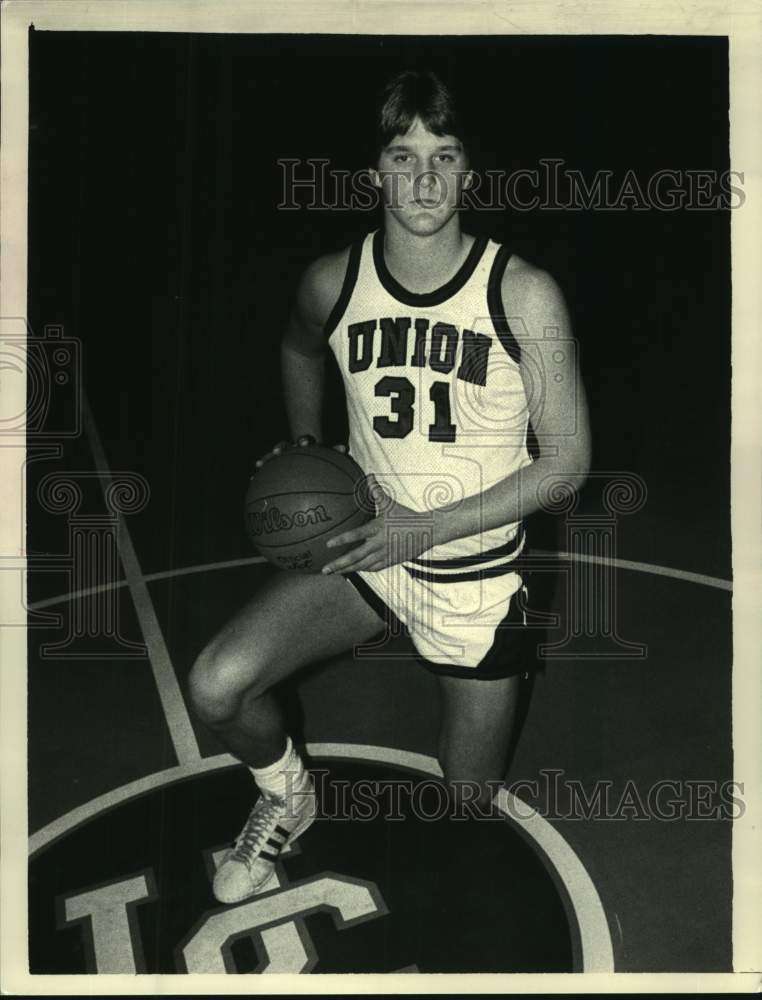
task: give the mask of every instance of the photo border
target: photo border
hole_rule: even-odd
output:
[[[658,35],[719,35],[729,37],[731,169],[742,171],[746,203],[732,214],[732,376],[731,511],[733,575],[733,645],[732,730],[735,780],[744,783],[745,814],[733,822],[733,974],[424,975],[370,975],[270,976],[254,991],[251,977],[151,975],[133,977],[29,975],[22,957],[27,953],[26,635],[24,628],[0,628],[1,836],[0,968],[3,992],[37,994],[168,994],[502,992],[758,992],[762,946],[762,858],[760,661],[762,648],[762,448],[759,412],[762,389],[762,144],[758,122],[762,100],[762,8],[757,2],[668,2],[638,6],[620,3],[559,4],[545,0],[528,4],[496,0],[488,6],[462,2],[369,2],[359,5],[333,0],[304,4],[297,0],[258,3],[161,0],[128,0],[117,3],[94,3],[83,0],[7,0],[2,7],[0,179],[0,317],[24,317],[27,307],[28,28],[44,31],[129,31],[219,33],[571,35],[653,34]],[[17,450],[0,444],[0,570],[8,552],[6,540],[17,544],[21,492]],[[0,605],[18,606],[18,572],[0,572]],[[26,399],[16,401],[22,413]]]

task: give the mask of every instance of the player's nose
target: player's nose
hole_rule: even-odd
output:
[[[430,169],[424,169],[418,172],[414,180],[413,188],[416,198],[430,198],[439,196],[439,179],[436,173]]]
[[[429,190],[435,186],[437,182],[437,177],[431,165],[426,165],[419,170],[416,180],[419,186],[425,190]]]

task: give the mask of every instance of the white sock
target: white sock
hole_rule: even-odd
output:
[[[264,793],[271,796],[285,797],[294,792],[304,791],[309,782],[309,774],[305,769],[301,758],[294,748],[291,739],[287,736],[286,748],[282,757],[273,763],[263,768],[249,768],[260,790]]]

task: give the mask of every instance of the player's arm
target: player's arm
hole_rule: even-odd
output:
[[[586,396],[579,369],[578,350],[572,350],[573,336],[567,305],[558,284],[546,271],[524,265],[518,275],[507,272],[503,284],[503,301],[511,304],[511,314],[521,319],[511,324],[511,330],[521,350],[520,370],[527,399],[531,405],[529,416],[538,441],[539,454],[531,465],[524,466],[482,493],[466,499],[453,512],[435,511],[434,537],[437,543],[476,533],[519,521],[546,505],[555,485],[579,490],[590,468],[591,442]],[[546,337],[548,327],[557,330],[557,336]]]
[[[281,344],[281,373],[287,413],[292,440],[302,435],[312,435],[317,441],[322,440],[322,414],[326,347],[323,329],[326,317],[323,304],[324,296],[325,269],[322,261],[316,261],[307,268],[300,281],[295,302],[287,323]]]
[[[324,568],[323,572],[377,570],[390,565],[389,532],[394,530],[394,523],[405,523],[405,552],[397,551],[396,561],[413,558],[434,545],[520,521],[543,506],[555,484],[567,484],[573,489],[580,488],[590,467],[591,449],[587,404],[576,352],[562,347],[572,339],[571,325],[564,297],[555,281],[545,272],[522,264],[517,272],[507,272],[503,284],[503,302],[511,302],[511,315],[522,319],[510,326],[521,349],[520,369],[527,399],[532,405],[529,416],[538,439],[539,454],[532,463],[512,473],[483,492],[466,498],[454,508],[421,513],[402,509],[392,501],[380,504],[387,511],[362,527],[335,537],[328,544],[329,548],[357,541],[362,543]],[[558,337],[550,339],[544,336],[547,327],[557,328]],[[374,481],[371,487],[383,492]],[[538,366],[544,377],[538,380]],[[559,362],[559,350],[565,360]]]
[[[281,342],[281,375],[286,409],[292,441],[299,444],[322,440],[322,421],[326,355],[327,349],[324,328],[333,305],[339,296],[345,261],[341,253],[318,259],[306,269],[300,280],[295,301],[287,322]],[[257,466],[289,446],[289,442],[280,442],[257,462]]]

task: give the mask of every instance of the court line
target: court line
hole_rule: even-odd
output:
[[[560,552],[556,555],[562,560],[592,563],[603,565],[612,566],[618,569],[625,569],[667,577],[732,592],[733,588],[732,581],[717,577],[654,564],[616,558],[608,558],[574,553]],[[538,555],[551,556],[557,553],[547,552],[536,550]]]
[[[615,558],[608,558],[564,552],[535,549],[532,554],[546,558],[555,558],[560,561],[585,562],[667,577],[731,592],[733,588],[733,582],[726,579],[659,565]],[[161,571],[140,576],[140,580],[146,583],[172,578],[267,562],[264,558],[257,556],[201,564],[197,564],[177,569]],[[80,598],[112,589],[118,589],[128,585],[128,580],[119,580],[43,599],[28,605],[28,610],[35,611],[66,602],[67,600]]]
[[[159,580],[230,568],[246,565],[266,562],[262,557],[248,557],[239,559],[203,564],[198,564],[183,568],[142,575],[141,579],[146,583]],[[28,605],[28,610],[33,611],[62,603],[70,599],[75,599],[88,596],[112,589],[119,589],[127,586],[127,580],[119,580],[54,596]]]
[[[557,829],[523,800],[500,789],[496,803],[513,824],[520,826],[526,836],[536,844],[556,870],[571,903],[580,933],[583,972],[614,972],[613,949],[608,922],[599,894],[581,859]],[[225,753],[213,757],[198,759],[136,780],[102,795],[72,810],[34,833],[29,839],[30,860],[37,854],[97,815],[160,787],[216,770],[243,765],[229,754]],[[435,758],[425,754],[374,745],[314,742],[305,744],[306,753],[316,758],[360,760],[401,766],[420,773],[442,777],[441,767]]]
[[[179,763],[185,764],[197,761],[201,757],[195,735],[177,678],[137,555],[124,517],[119,515],[117,544],[126,579],[119,582],[120,586],[128,585],[146,645],[150,664],[174,749]],[[108,478],[112,477],[88,401],[83,391],[82,398],[85,429],[98,471]]]

